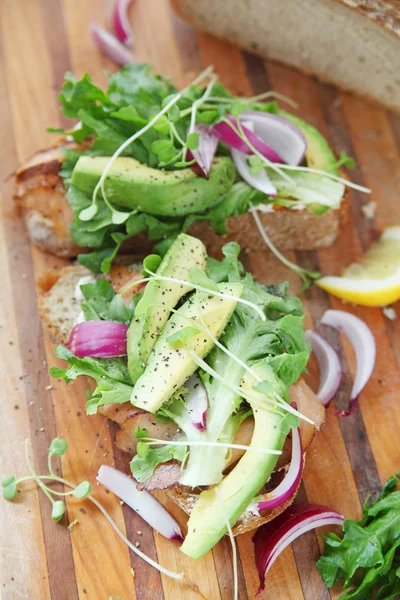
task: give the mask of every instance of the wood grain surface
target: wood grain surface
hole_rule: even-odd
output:
[[[64,262],[30,247],[24,228],[13,207],[11,174],[20,162],[52,141],[45,127],[64,125],[57,106],[57,94],[67,69],[80,76],[88,70],[97,84],[105,82],[104,71],[116,68],[95,49],[87,31],[91,19],[109,25],[111,1],[105,0],[2,0],[0,38],[0,110],[1,130],[0,161],[2,192],[0,287],[1,400],[0,475],[27,473],[23,453],[26,438],[36,469],[46,472],[47,447],[56,434],[68,440],[69,450],[56,467],[65,479],[76,481],[88,478],[93,483],[94,493],[133,542],[140,542],[140,548],[169,569],[184,569],[189,583],[185,587],[161,575],[133,555],[112,531],[103,517],[87,502],[67,499],[67,519],[58,525],[51,522],[49,501],[32,486],[30,494],[19,494],[15,503],[0,502],[1,597],[5,600],[198,600],[227,600],[233,597],[232,559],[229,541],[223,539],[212,552],[196,563],[183,555],[178,546],[153,532],[140,518],[94,482],[97,470],[103,463],[127,469],[128,459],[113,446],[114,426],[100,416],[85,417],[83,386],[78,382],[68,387],[49,378],[48,367],[55,364],[53,344],[38,318],[35,279],[47,268],[61,266]],[[156,71],[171,77],[177,86],[183,86],[208,64],[212,64],[233,93],[249,95],[274,88],[298,101],[299,113],[328,137],[337,153],[344,149],[358,161],[351,178],[372,188],[377,217],[369,220],[361,210],[368,197],[351,192],[352,215],[335,246],[316,252],[294,253],[288,258],[326,273],[338,273],[341,266],[355,260],[385,226],[400,222],[400,118],[281,66],[265,63],[209,36],[194,31],[173,15],[167,0],[136,0],[131,12],[137,60],[151,63]],[[400,468],[400,305],[396,307],[398,319],[390,322],[380,310],[344,305],[313,286],[304,297],[307,326],[317,326],[323,311],[331,306],[355,313],[367,322],[376,337],[378,351],[375,372],[360,397],[360,409],[348,419],[334,417],[334,409],[346,405],[356,366],[350,346],[334,331],[325,332],[339,353],[344,366],[344,378],[335,402],[327,412],[327,423],[309,450],[300,499],[327,505],[353,519],[360,515],[360,507],[368,492],[376,493],[383,481]],[[307,533],[282,554],[268,574],[267,587],[259,600],[308,600],[338,598],[339,590],[326,590],[314,566],[321,547],[316,533]],[[258,585],[250,533],[237,538],[239,553],[239,599],[253,599]],[[247,267],[262,281],[271,283],[289,279],[295,292],[300,281],[266,252],[243,257]],[[162,501],[182,523],[186,520],[175,505],[160,495]],[[79,522],[69,531],[65,525],[75,520]]]

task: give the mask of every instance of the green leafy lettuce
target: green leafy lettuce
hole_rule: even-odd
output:
[[[343,586],[347,591],[340,596],[341,600],[387,600],[398,597],[400,593],[400,492],[397,488],[400,474],[389,478],[378,498],[374,502],[368,503],[368,498],[363,507],[363,518],[359,521],[345,520],[343,526],[343,539],[332,533],[323,537],[325,544],[323,556],[317,561],[317,567],[327,586],[331,587],[338,582],[344,582]]]
[[[87,414],[95,414],[99,406],[111,403],[118,404],[122,404],[130,401],[133,388],[129,374],[125,358],[107,358],[98,359],[89,357],[79,358],[63,346],[58,346],[55,350],[55,354],[58,358],[67,362],[69,366],[66,368],[52,367],[50,371],[51,376],[59,379],[63,379],[67,384],[74,380],[78,377],[83,375],[94,379],[97,385],[94,391],[88,395],[86,406],[86,410]]]

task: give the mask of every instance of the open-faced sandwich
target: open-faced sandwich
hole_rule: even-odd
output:
[[[304,461],[303,455],[324,419],[324,407],[302,378],[309,356],[310,348],[304,336],[301,300],[287,294],[287,284],[263,286],[244,270],[238,259],[240,247],[232,242],[223,247],[223,260],[208,258],[202,241],[180,233],[162,260],[154,254],[144,259],[142,276],[132,267],[114,265],[107,277],[95,277],[83,266],[76,264],[41,279],[40,312],[58,341],[56,356],[68,363],[65,368],[53,367],[52,376],[70,382],[81,375],[94,380],[86,399],[87,415],[99,412],[118,422],[117,445],[132,455],[131,471],[140,488],[148,490],[163,489],[189,514],[188,532],[181,550],[192,558],[199,558],[215,545],[232,525],[235,535],[254,528],[276,517],[293,501],[300,483]]]
[[[54,254],[67,257],[79,256],[79,262],[95,272],[108,272],[111,262],[120,248],[129,253],[135,245],[143,251],[147,239],[158,244],[157,251],[163,254],[177,235],[187,230],[202,239],[208,248],[222,247],[222,235],[228,233],[243,247],[257,249],[264,244],[253,218],[280,249],[310,249],[333,242],[346,211],[345,186],[360,187],[340,177],[339,167],[352,161],[344,154],[337,160],[326,139],[311,125],[300,118],[281,109],[275,101],[263,102],[272,92],[253,98],[234,97],[220,84],[211,67],[206,69],[193,83],[179,93],[168,79],[150,74],[150,66],[133,64],[110,76],[106,92],[95,86],[87,73],[80,81],[68,72],[60,96],[63,114],[78,121],[69,131],[53,130],[63,135],[53,147],[36,154],[17,170],[15,198],[23,213],[31,239],[39,247]]]

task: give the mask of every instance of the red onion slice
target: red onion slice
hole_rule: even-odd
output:
[[[196,373],[188,379],[184,385],[184,387],[188,389],[188,393],[185,397],[185,402],[191,418],[192,425],[199,430],[204,432],[206,429],[206,419],[208,404],[208,398],[206,390],[200,378]]]
[[[259,528],[253,538],[255,546],[255,557],[256,565],[260,580],[260,584],[257,595],[265,588],[265,578],[269,570],[276,559],[287,546],[304,533],[321,526],[328,525],[338,525],[342,526],[344,519],[342,515],[323,506],[312,504],[297,504],[290,507],[276,518],[269,522]]]
[[[275,187],[272,183],[264,169],[255,175],[251,174],[249,164],[248,164],[246,155],[237,150],[231,149],[231,155],[237,170],[242,179],[251,186],[251,187],[260,191],[268,196],[275,197],[277,196],[277,191]]]
[[[352,414],[357,406],[358,396],[368,381],[372,373],[375,364],[376,354],[376,349],[375,340],[371,331],[364,321],[352,314],[342,311],[329,309],[324,314],[321,320],[322,324],[332,327],[343,333],[353,347],[356,358],[356,373],[351,392],[351,397],[348,409],[335,412],[336,416],[348,416]]]
[[[232,149],[237,150],[242,153],[248,155],[252,155],[253,151],[249,147],[247,143],[232,128],[228,123],[220,122],[213,126],[213,131],[218,138],[225,143]],[[284,162],[277,152],[262,139],[251,130],[246,123],[246,125],[242,124],[244,134],[255,149],[271,162],[278,163],[282,163]],[[232,124],[237,129],[237,120],[231,115],[226,115],[226,117]]]
[[[128,15],[128,10],[132,0],[116,0],[113,15],[113,22],[115,34],[119,41],[127,45],[132,45],[133,41],[133,34]]]
[[[195,159],[196,163],[192,166],[192,170],[196,172],[199,176],[204,177],[208,179],[213,161],[216,153],[218,142],[218,138],[213,131],[212,127],[205,125],[195,125],[193,131],[199,133],[199,141],[198,148],[195,150],[188,149],[186,155],[186,160],[189,161]]]
[[[320,374],[320,381],[317,393],[318,397],[324,406],[328,406],[330,402],[335,395],[340,385],[342,374],[342,370],[339,358],[336,352],[332,347],[321,335],[316,332],[311,330],[306,330],[305,336],[312,348],[317,360]]]
[[[302,162],[307,148],[307,142],[301,130],[295,125],[286,119],[277,115],[265,112],[249,111],[240,114],[240,121],[250,121],[253,125],[254,129],[254,133],[266,143],[273,148],[276,153],[282,158],[281,162],[291,165],[297,166]]]
[[[109,358],[127,355],[127,336],[128,326],[114,321],[95,320],[93,321],[86,321],[75,325],[70,334],[67,346],[70,351],[77,357]]]
[[[147,491],[141,491],[137,489],[135,480],[131,477],[109,466],[101,465],[96,479],[129,506],[153,528],[159,533],[168,539],[175,539],[184,540],[179,525],[166,509]]]
[[[262,500],[258,501],[257,506],[258,510],[271,510],[282,505],[293,496],[297,489],[301,479],[304,465],[304,460],[300,433],[298,428],[292,428],[292,453],[290,466],[284,478],[278,486],[271,492],[264,495]]]
[[[105,55],[118,65],[121,66],[132,63],[136,61],[135,57],[132,52],[125,47],[118,39],[96,23],[92,23],[90,27],[93,39]]]

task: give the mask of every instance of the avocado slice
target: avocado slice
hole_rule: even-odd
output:
[[[114,160],[105,179],[105,189],[107,197],[113,204],[158,216],[177,217],[202,212],[218,203],[222,195],[229,191],[235,181],[236,171],[232,160],[228,157],[218,157],[214,160],[208,180],[195,174],[193,170],[189,168],[177,170],[164,170],[151,168],[130,157],[119,157]],[[111,157],[103,157],[81,156],[78,161],[73,171],[71,184],[91,195]]]
[[[307,148],[305,156],[308,167],[328,171],[335,174],[339,174],[335,168],[337,160],[326,139],[317,129],[308,123],[296,116],[283,110],[279,110],[278,115],[290,121],[302,131],[307,143]]]
[[[214,346],[212,339],[205,333],[194,334],[182,348],[172,347],[167,338],[189,326],[202,328],[201,316],[205,326],[218,338],[222,333],[228,323],[237,303],[235,299],[241,296],[243,289],[242,283],[222,283],[218,285],[220,292],[234,297],[233,299],[216,297],[204,292],[199,292],[191,296],[177,311],[169,320],[163,329],[148,360],[145,370],[134,386],[131,398],[132,404],[147,411],[154,413],[171,397],[198,368],[188,350],[191,349],[203,358]]]
[[[170,308],[174,308],[180,299],[193,288],[176,283],[153,279],[147,284],[142,297],[136,307],[134,316],[128,331],[127,343],[128,369],[134,384],[143,372],[148,358],[156,342],[157,338],[168,319],[170,314]],[[186,234],[180,234],[171,246],[158,267],[157,274],[182,280],[188,281],[189,272],[191,268],[199,268],[205,272],[206,266],[206,250],[204,244],[198,239]]]
[[[233,526],[269,478],[278,460],[278,455],[265,454],[248,450],[229,474],[217,485],[209,488],[201,493],[190,516],[188,524],[188,533],[180,550],[192,558],[199,559],[218,542],[227,531],[226,520]],[[256,399],[252,404],[255,424],[250,447],[282,450],[286,438],[286,434],[281,427],[285,414],[282,409],[273,410],[272,405],[266,404],[265,395],[253,390],[257,382],[252,374],[246,373],[241,382],[242,389]],[[262,362],[255,364],[252,368],[261,379],[270,382],[272,388],[281,393],[283,384],[274,373],[268,363]],[[259,407],[265,405],[265,409]]]

